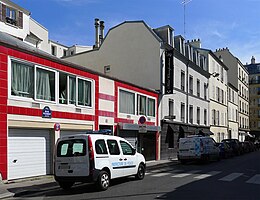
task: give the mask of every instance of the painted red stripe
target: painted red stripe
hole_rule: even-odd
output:
[[[120,123],[120,122],[123,123],[129,123],[133,124],[134,122],[134,120],[127,119],[121,118],[117,118],[117,122]]]
[[[79,120],[93,121],[95,120],[95,116],[91,115],[75,113],[62,112],[56,111],[52,111],[52,118],[72,119]],[[20,107],[12,106],[8,106],[8,111],[7,109],[8,114],[24,115],[31,116],[36,116],[41,117],[42,115],[42,111],[41,109],[29,108]]]
[[[101,99],[111,101],[115,101],[115,96],[110,95],[101,93],[99,93],[99,99]]]
[[[115,117],[115,113],[114,112],[106,111],[99,110],[99,116],[109,117],[113,117],[114,118]]]

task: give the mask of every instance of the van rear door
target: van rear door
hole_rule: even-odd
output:
[[[88,147],[88,143],[85,137],[81,137],[73,136],[74,137],[69,137],[58,141],[56,148],[55,170],[55,175],[58,176],[72,177],[73,176],[88,176],[89,174],[89,164]]]

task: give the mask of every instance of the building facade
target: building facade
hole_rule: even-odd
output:
[[[249,73],[249,91],[250,101],[249,105],[250,121],[250,134],[255,136],[260,137],[260,64],[255,62],[255,58],[253,56],[251,59],[251,63],[244,66],[247,68],[247,69]]]
[[[250,130],[249,127],[249,79],[249,74],[247,70],[238,58],[237,58],[230,52],[228,48],[223,48],[225,49],[219,49],[215,52],[214,53],[223,60],[223,61],[228,67],[229,68],[228,73],[228,79],[230,83],[234,86],[238,88],[238,114],[239,130],[239,134],[238,138],[240,141],[244,141],[246,134],[247,136]]]
[[[133,145],[149,159],[153,160],[158,159],[159,146],[158,139],[159,132],[158,121],[158,112],[157,108],[158,100],[158,93],[117,79],[113,79],[82,67],[59,59],[24,43],[24,42],[5,33],[0,33],[0,86],[1,90],[0,99],[1,108],[0,113],[1,120],[0,141],[0,172],[3,179],[7,180],[48,174],[52,174],[52,158],[55,141],[61,136],[71,134],[86,133],[87,130],[110,129],[114,135],[120,135],[124,132],[124,137],[131,137],[135,140]],[[139,120],[140,116],[144,116],[146,121],[142,126],[142,132],[139,131]]]
[[[209,109],[208,89],[207,89],[209,74],[204,68],[206,63],[202,62],[199,65],[200,59],[197,54],[194,55],[193,47],[186,43],[182,37],[178,36],[174,37],[174,29],[168,25],[154,29],[152,29],[143,21],[126,21],[110,29],[100,46],[91,51],[78,54],[66,57],[64,59],[84,66],[88,66],[100,72],[112,77],[116,77],[160,92],[159,109],[159,117],[162,129],[160,140],[161,147],[160,152],[161,159],[170,158],[176,156],[178,138],[180,137],[180,128],[184,134],[191,134],[198,133],[200,129],[209,133],[208,107]]]

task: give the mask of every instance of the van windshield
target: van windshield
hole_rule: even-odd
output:
[[[57,156],[60,157],[70,157],[85,156],[86,154],[86,141],[82,139],[72,139],[74,140],[69,140],[61,141],[58,143],[57,150]]]

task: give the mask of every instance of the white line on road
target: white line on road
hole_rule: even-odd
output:
[[[156,177],[160,177],[170,175],[172,173],[159,173],[157,174],[152,175],[150,176]]]
[[[195,174],[201,171],[202,170],[194,170],[192,171],[188,172],[190,173],[183,173],[177,174],[171,177],[176,178],[180,178],[185,177],[190,175]]]
[[[242,173],[232,173],[218,180],[225,181],[230,181],[228,182],[232,181],[237,178],[241,176],[242,175],[244,174]]]
[[[193,178],[197,179],[204,179],[215,175],[221,173],[221,171],[212,171],[206,174],[202,174]]]
[[[258,174],[252,177],[252,178],[245,182],[247,183],[260,184],[260,174]]]

